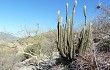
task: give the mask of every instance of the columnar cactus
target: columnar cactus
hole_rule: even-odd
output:
[[[66,25],[65,23],[63,28],[62,25],[62,20],[60,16],[60,11],[58,11],[58,19],[57,34],[57,47],[61,57],[65,59],[65,57],[67,61],[71,61],[74,60],[76,55],[81,53],[82,52],[86,50],[86,47],[90,46],[89,45],[89,41],[91,33],[91,25],[90,23],[89,30],[86,29],[86,6],[84,6],[84,10],[85,24],[83,29],[80,34],[80,37],[78,37],[78,41],[79,40],[77,44],[75,46],[74,44],[74,40],[73,36],[74,38],[73,27],[73,23],[74,19],[75,9],[77,4],[77,0],[75,0],[72,12],[72,16],[69,20],[68,17],[68,2],[66,5]],[[76,51],[77,49],[78,53]]]

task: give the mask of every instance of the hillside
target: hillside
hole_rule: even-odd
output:
[[[0,32],[0,40],[7,41],[11,41],[19,39],[19,38],[12,35],[8,33]]]

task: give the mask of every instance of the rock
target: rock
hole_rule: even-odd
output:
[[[38,70],[34,67],[36,66],[21,66],[23,67],[18,67],[13,70]]]
[[[21,62],[17,63],[12,67],[14,67],[13,70],[38,70],[38,68],[36,67],[38,63],[37,62],[35,58],[30,58],[28,59],[27,59]]]
[[[20,54],[16,54],[15,58],[15,62],[21,62],[27,59],[31,58],[31,55],[23,53],[18,53]]]

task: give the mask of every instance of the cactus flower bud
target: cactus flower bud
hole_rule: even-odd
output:
[[[58,14],[60,14],[60,10],[59,9]]]
[[[68,3],[66,3],[66,7],[68,10]]]
[[[89,26],[89,27],[91,31],[92,25],[92,24],[91,22]]]
[[[85,4],[83,9],[84,11],[84,16],[86,16],[86,5]]]
[[[90,27],[91,26],[94,24],[90,23]]]
[[[74,5],[76,8],[77,4],[77,0],[74,1]]]
[[[58,22],[60,22],[60,11],[58,11]]]

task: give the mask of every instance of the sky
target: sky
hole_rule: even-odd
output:
[[[56,29],[57,23],[57,13],[59,9],[61,11],[61,15],[63,18],[64,19],[63,22],[65,22],[65,6],[67,2],[69,5],[69,15],[68,15],[70,18],[72,11],[72,9],[74,4],[74,0],[0,0],[0,32],[8,32],[13,34],[17,36],[21,35],[17,33],[21,32],[21,31],[26,28],[30,30],[34,30],[37,29],[37,24],[39,24],[40,30],[42,32],[48,31],[49,30]],[[97,0],[78,0],[77,6],[76,9],[74,22],[74,26],[76,29],[80,28],[81,24],[84,20],[83,11],[83,6],[86,5],[87,7],[87,21],[91,20],[92,19],[96,16],[99,15],[99,11],[96,8],[96,6],[100,1],[104,7],[105,6],[110,5],[110,0],[99,0],[101,1]]]

